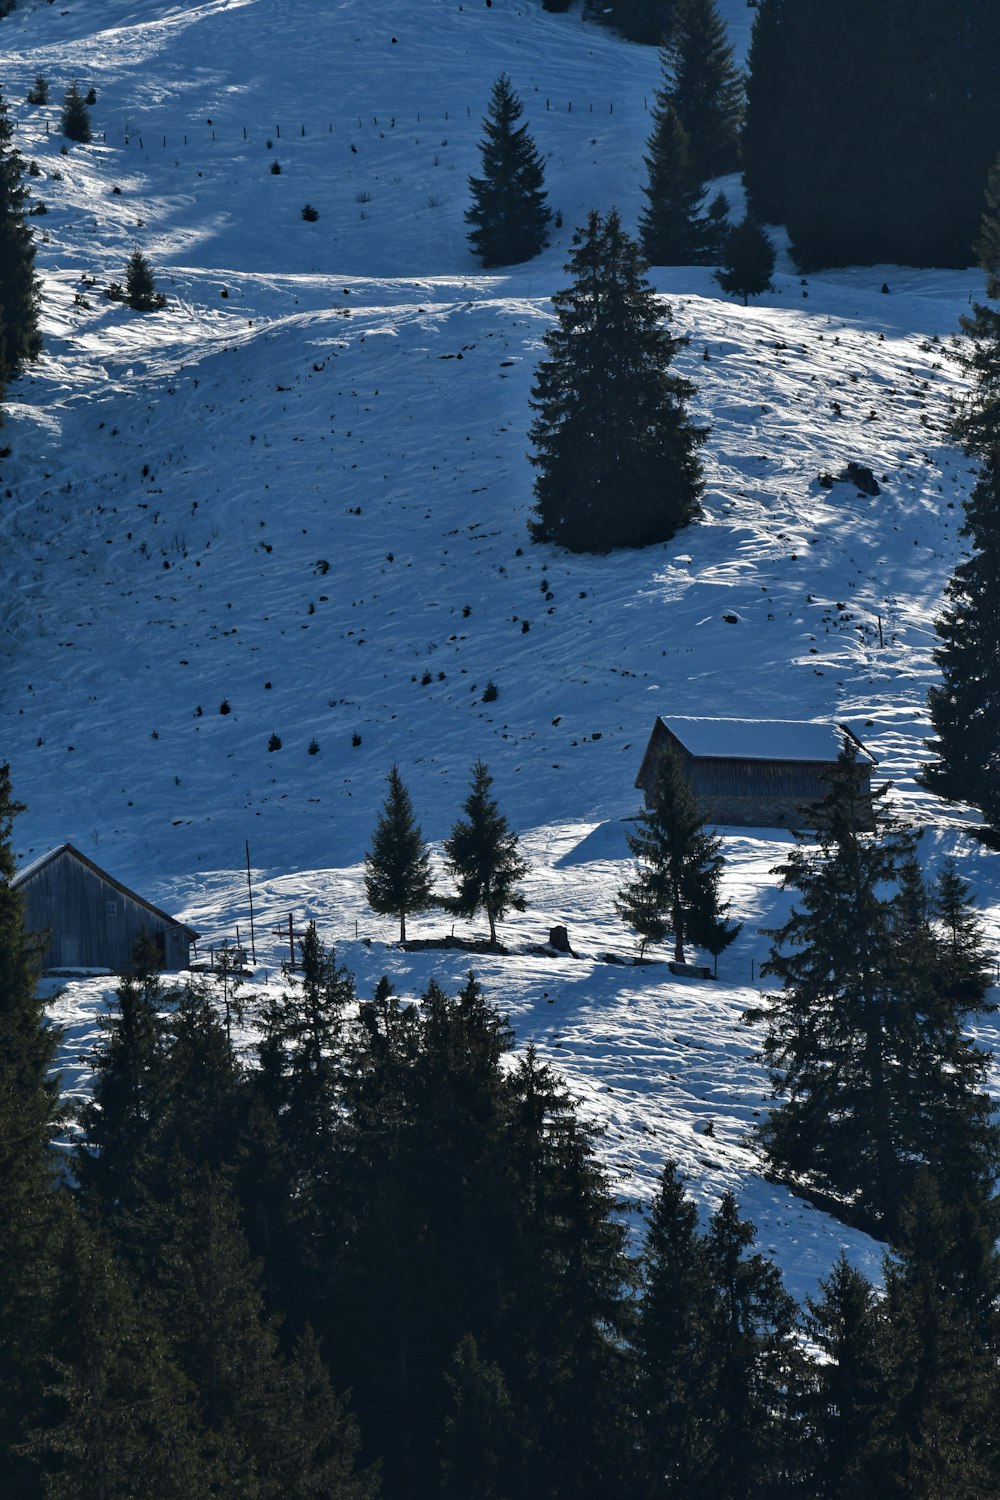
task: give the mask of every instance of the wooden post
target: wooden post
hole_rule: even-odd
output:
[[[254,964],[256,964],[254,922],[250,858],[248,838],[245,838],[248,888],[250,912],[251,951]]]

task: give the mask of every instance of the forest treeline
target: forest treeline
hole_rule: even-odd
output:
[[[1000,1286],[992,1180],[998,1141],[981,1093],[982,1055],[966,1047],[963,1077],[935,1096],[930,1052],[961,1004],[983,1007],[983,965],[965,964],[959,993],[944,980],[945,933],[930,941],[912,871],[879,910],[890,925],[909,913],[909,977],[885,973],[866,997],[904,1037],[907,1016],[926,1015],[913,1073],[925,1086],[916,1104],[952,1121],[953,1135],[901,1141],[906,1193],[893,1205],[882,1292],[840,1258],[813,1299],[797,1307],[728,1192],[704,1220],[671,1161],[633,1240],[589,1127],[555,1072],[529,1047],[514,1052],[512,1030],[471,976],[456,995],[431,982],[418,1002],[400,998],[386,978],[365,998],[311,925],[302,944],[301,973],[254,1002],[232,972],[213,982],[160,974],[152,950],[137,947],[93,1055],[93,1096],[73,1123],[64,1119],[51,1073],[57,1034],[45,1023],[13,875],[9,833],[18,808],[5,766],[0,773],[0,1167],[5,1193],[0,1229],[0,1468],[14,1500],[203,1500],[207,1495],[346,1500],[690,1500],[873,1495],[989,1497],[1000,1485],[990,1417],[997,1399]],[[836,828],[820,864],[828,892],[845,881],[859,852],[850,829]],[[868,855],[861,886],[886,884],[885,840],[858,834]],[[949,911],[975,951],[967,893],[952,885]],[[791,859],[788,878],[810,910],[809,880]],[[862,1152],[857,1167],[879,1188],[879,1168]],[[840,1125],[855,1105],[841,1094]]]

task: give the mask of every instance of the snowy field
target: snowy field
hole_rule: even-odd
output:
[[[635,951],[611,904],[629,867],[623,823],[639,806],[633,782],[657,713],[849,721],[893,782],[895,806],[921,827],[927,868],[954,853],[1000,946],[999,862],[964,833],[971,817],[919,789],[935,612],[956,557],[970,465],[948,440],[947,423],[962,386],[945,349],[982,276],[876,266],[800,278],[782,252],[773,292],[746,309],[720,295],[708,269],[656,269],[650,274],[686,344],[677,366],[697,384],[696,415],[707,424],[705,519],[661,547],[603,558],[576,557],[529,543],[528,395],[575,224],[614,204],[635,227],[659,66],[656,55],[530,0],[336,0],[210,0],[202,5],[135,0],[60,0],[20,10],[0,23],[3,87],[36,198],[45,354],[8,394],[0,443],[0,754],[28,811],[14,827],[21,863],[66,840],[214,942],[249,934],[244,839],[253,863],[258,986],[276,981],[280,921],[313,919],[366,994],[384,971],[409,996],[434,977],[455,989],[470,964],[461,952],[402,953],[364,902],[361,866],[390,765],[397,762],[426,835],[438,849],[459,812],[478,756],[531,863],[527,911],[503,926],[509,954],[476,956],[476,972],[526,1041],[560,1066],[589,1118],[607,1128],[601,1150],[623,1195],[648,1201],[665,1156],[677,1158],[707,1209],[730,1187],[797,1296],[812,1291],[841,1248],[873,1274],[879,1248],[764,1180],[746,1130],[766,1106],[766,1078],[739,1014],[756,1000],[767,927],[786,909],[770,872],[788,847],[776,830],[723,830],[727,894],[744,929],[712,984],[599,961]],[[504,274],[483,274],[467,248],[463,218],[490,86],[507,70],[544,158],[549,201],[563,221],[542,257]],[[72,980],[51,1007],[67,1029],[66,1088],[86,1088],[85,1052],[113,981]],[[150,257],[166,308],[140,315],[101,296],[136,244]],[[91,145],[67,145],[57,133],[61,94],[72,78],[97,91]],[[876,498],[817,480],[855,459],[872,467],[883,489]],[[556,921],[567,925],[576,959],[532,953]],[[738,55],[745,53],[752,10],[725,0]],[[442,936],[451,920],[433,912],[410,923],[412,936]],[[21,103],[37,72],[49,78],[52,105]],[[741,213],[738,180],[720,184]]]

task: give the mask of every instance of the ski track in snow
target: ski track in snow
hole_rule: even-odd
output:
[[[731,1187],[797,1297],[812,1291],[839,1251],[877,1275],[879,1247],[763,1180],[747,1129],[766,1107],[767,1081],[740,1013],[755,1001],[767,927],[788,907],[771,874],[788,845],[772,830],[724,830],[727,893],[744,928],[713,984],[598,960],[634,951],[611,906],[628,866],[623,823],[638,807],[633,782],[656,713],[850,720],[894,784],[895,804],[922,827],[925,862],[953,854],[978,893],[996,946],[1000,929],[997,861],[962,832],[970,817],[919,789],[936,612],[954,561],[971,466],[948,440],[948,417],[963,388],[946,349],[979,273],[860,267],[800,279],[782,247],[774,291],[746,309],[720,296],[708,269],[656,268],[650,275],[686,344],[676,366],[696,383],[695,415],[707,423],[705,518],[662,547],[598,559],[529,544],[528,395],[575,224],[615,203],[634,227],[659,67],[655,53],[522,1],[325,6],[294,0],[224,0],[198,5],[73,0],[18,11],[3,21],[4,93],[48,213],[35,219],[46,352],[7,396],[0,477],[0,745],[27,811],[14,828],[22,861],[66,840],[214,941],[249,932],[243,838],[251,843],[260,988],[279,981],[280,921],[314,919],[367,994],[382,972],[415,997],[432,976],[455,989],[474,960],[462,952],[401,953],[364,903],[361,865],[390,764],[397,762],[438,858],[479,756],[531,862],[527,912],[503,924],[509,954],[473,956],[482,983],[605,1131],[600,1148],[623,1198],[647,1203],[664,1158],[676,1157],[706,1211]],[[490,88],[501,68],[509,73],[545,162],[549,201],[565,220],[536,262],[486,275],[468,253],[463,215]],[[51,988],[53,1017],[66,1027],[64,1083],[77,1096],[114,980],[94,976]],[[101,296],[137,242],[151,258],[166,309],[139,316]],[[70,77],[97,88],[93,144],[60,150],[59,99]],[[854,458],[871,465],[883,487],[878,498],[817,481]],[[555,921],[567,924],[576,959],[534,953]],[[753,12],[730,0],[722,6],[743,57]],[[52,105],[20,105],[37,72],[50,78]],[[412,936],[441,935],[446,919],[434,913],[410,922]],[[738,179],[723,180],[735,214],[743,210]]]

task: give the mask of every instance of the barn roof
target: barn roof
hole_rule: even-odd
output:
[[[48,865],[64,855],[68,855],[80,863],[103,881],[168,925],[177,928],[182,928],[192,941],[200,935],[195,930],[162,910],[109,874],[71,844],[67,842],[38,857],[16,873],[11,883],[12,887],[18,887],[26,883]]]
[[[693,758],[724,758],[786,762],[834,763],[842,749],[845,735],[858,747],[859,759],[875,765],[877,761],[848,726],[826,722],[671,716],[660,716],[658,722],[672,734]]]

